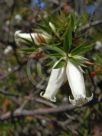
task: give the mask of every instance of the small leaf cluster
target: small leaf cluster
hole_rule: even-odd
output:
[[[71,58],[73,62],[78,62],[78,66],[81,62],[82,64],[84,60],[82,57],[76,57],[84,54],[93,48],[94,42],[94,41],[87,40],[85,36],[85,33],[81,33],[80,30],[81,27],[86,24],[88,19],[86,15],[79,16],[75,13],[74,12],[67,14],[61,11],[56,13],[54,14],[56,15],[52,14],[45,16],[47,17],[41,16],[41,20],[39,23],[37,28],[34,28],[34,32],[39,33],[48,33],[51,37],[51,39],[49,43],[42,43],[41,46],[37,46],[34,42],[33,38],[31,36],[32,40],[30,42],[25,39],[27,43],[29,46],[29,48],[26,48],[22,49],[23,51],[28,52],[36,52],[40,50],[43,50],[48,58],[57,58],[55,59],[59,61],[58,62],[55,67],[58,67],[66,65],[66,61]],[[53,29],[50,24],[50,22],[53,26]],[[55,63],[54,61],[53,64]]]

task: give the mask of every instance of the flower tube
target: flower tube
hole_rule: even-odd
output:
[[[28,33],[21,33],[21,31],[16,31],[15,34],[15,40],[18,46],[20,43],[20,42],[27,43],[26,39],[30,41],[32,41],[32,39],[33,39],[36,45],[40,45],[44,43],[48,43],[50,41],[51,37],[50,35],[44,32],[45,33],[30,33],[32,34]]]
[[[64,82],[66,78],[66,74],[65,69],[63,66],[62,68],[52,69],[48,84],[44,94],[43,95],[41,91],[41,96],[54,102],[56,102],[56,97],[55,96],[57,93],[59,89],[62,85]]]
[[[71,99],[69,96],[69,100],[73,105],[77,105],[81,106],[79,105],[84,104],[87,102],[91,101],[93,97],[93,93],[91,97],[87,97],[86,94],[84,79],[83,75],[80,69],[81,68],[79,68],[69,61],[68,61],[66,69],[67,76],[69,83],[70,89],[71,87],[72,94],[74,98],[75,99]]]

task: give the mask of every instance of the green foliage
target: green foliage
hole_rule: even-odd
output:
[[[45,49],[47,49],[58,53],[59,55],[64,56],[65,54],[65,53],[62,49],[57,46],[53,45],[51,45],[47,46],[49,45],[45,46]]]
[[[96,53],[94,56],[94,58],[95,62],[101,66],[102,66],[102,53]]]
[[[65,52],[66,52],[70,51],[72,44],[72,30],[71,26],[70,26],[65,35],[64,44],[64,48]]]
[[[33,44],[32,40],[27,39],[22,37],[18,37],[20,40],[21,38],[23,42],[24,41],[30,48]]]
[[[34,52],[36,49],[33,47],[29,48],[22,48],[19,50],[26,52]]]
[[[35,29],[37,33],[38,32],[45,33],[45,32],[52,36],[51,41],[48,42],[50,43],[44,43],[39,46],[39,47],[32,44],[34,43],[30,43],[31,45],[29,46],[33,46],[34,48],[34,51],[33,48],[29,49],[25,48],[26,49],[20,49],[26,52],[38,51],[35,49],[41,49],[48,52],[46,52],[47,57],[52,58],[52,57],[57,59],[55,60],[58,60],[63,57],[65,57],[66,61],[67,61],[69,55],[71,53],[72,56],[77,55],[82,55],[88,52],[92,49],[94,44],[93,41],[87,41],[85,37],[83,37],[83,35],[79,37],[80,32],[79,30],[81,26],[87,22],[86,20],[88,19],[86,15],[79,16],[74,13],[71,13],[67,15],[64,12],[60,11],[54,15],[48,16],[45,19],[42,15],[41,18],[41,22],[39,23],[38,28]],[[55,28],[55,31],[53,31],[49,25],[49,23],[50,21]],[[60,66],[64,66],[64,62],[60,61],[58,65]],[[78,42],[76,46],[75,43],[74,44],[75,39],[78,39]],[[80,64],[82,61],[77,60],[77,57],[75,60]],[[82,42],[83,40],[83,44]],[[55,63],[54,61],[53,63]]]
[[[66,65],[66,60],[65,62],[64,58],[59,59],[57,62],[56,61],[53,67],[55,69],[62,67],[65,67]]]
[[[70,53],[73,55],[80,55],[84,54],[89,51],[93,48],[94,44],[89,45],[91,44],[87,45],[87,43],[85,44],[86,43],[83,44],[79,46],[78,46],[72,50],[71,51]]]

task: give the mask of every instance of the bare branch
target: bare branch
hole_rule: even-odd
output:
[[[13,112],[8,112],[0,116],[0,121],[8,120],[9,119],[13,117],[13,118],[17,117],[15,118],[22,116],[33,116],[38,115],[51,114],[60,113],[64,113],[66,111],[70,111],[75,109],[79,107],[72,106],[74,105],[66,104],[64,104],[58,107],[48,108],[42,108],[34,110],[24,110],[26,109],[21,110],[21,108],[19,111],[19,108],[17,109]],[[91,106],[96,104],[100,102],[102,102],[102,98],[98,99],[94,98],[93,101],[90,102],[83,106],[82,108],[87,106]]]
[[[0,90],[0,94],[2,94],[6,96],[10,96],[19,97],[21,95],[10,93],[9,92],[4,90]]]
[[[15,110],[12,114],[12,112],[8,112],[0,116],[0,121],[3,121],[8,119],[12,117],[28,116],[40,115],[41,113],[41,115],[43,114],[58,113],[65,111],[67,111],[72,110],[76,107],[68,104],[64,105],[62,105],[58,107],[54,108],[48,108],[44,109],[43,107],[43,109],[31,110],[18,110],[20,109]]]
[[[96,21],[89,23],[79,29],[79,31],[83,32],[84,31],[88,30],[88,29],[97,25],[102,24],[102,20],[96,20]]]

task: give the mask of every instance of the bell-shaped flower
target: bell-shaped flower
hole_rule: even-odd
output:
[[[45,32],[41,33],[21,33],[21,31],[16,31],[15,34],[15,40],[17,45],[19,45],[21,43],[27,43],[27,41],[25,40],[31,41],[35,40],[34,41],[36,45],[40,45],[44,43],[48,43],[51,39],[51,35],[49,35],[49,34]]]
[[[41,92],[41,96],[54,102],[56,101],[56,97],[55,96],[59,89],[62,85],[64,82],[66,78],[66,72],[64,67],[61,68],[53,69],[52,69],[48,84],[44,94]]]
[[[70,61],[68,61],[66,69],[66,72],[70,88],[71,88],[72,94],[74,98],[75,99],[71,99],[69,96],[69,101],[74,105],[79,105],[79,106],[86,103],[87,102],[91,101],[93,97],[93,93],[91,97],[87,97],[86,94],[84,79],[82,71],[81,72],[80,67],[78,67]]]

